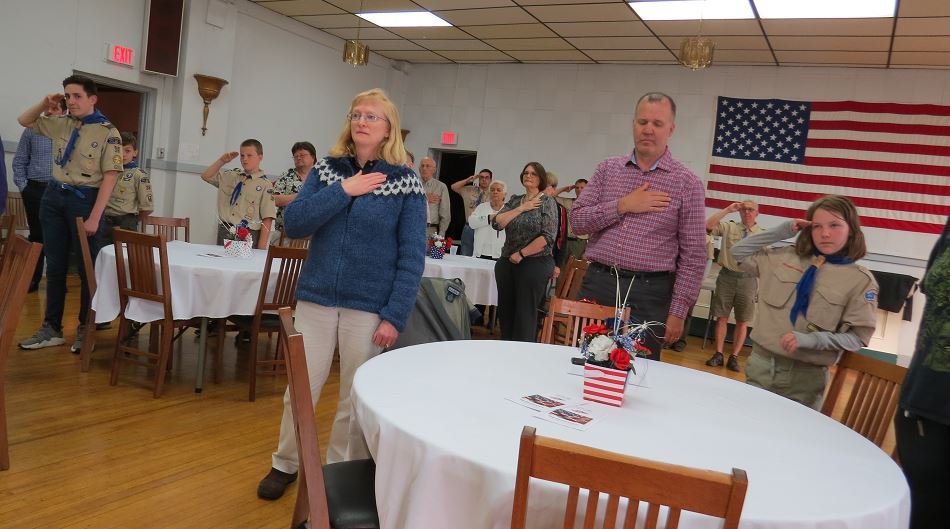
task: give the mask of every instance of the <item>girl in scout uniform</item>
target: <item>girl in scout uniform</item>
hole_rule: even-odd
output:
[[[748,237],[732,247],[732,254],[744,271],[756,274],[759,282],[757,313],[752,337],[753,352],[746,366],[747,382],[816,409],[820,408],[827,381],[827,367],[836,362],[841,350],[856,351],[868,343],[874,331],[878,287],[871,273],[854,262],[866,255],[866,245],[855,206],[847,197],[833,195],[820,198],[809,207],[804,219],[791,220],[775,228]],[[762,247],[793,236],[800,233],[794,245],[775,249]]]

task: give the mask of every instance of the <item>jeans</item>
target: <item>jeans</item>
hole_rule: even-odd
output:
[[[474,230],[466,223],[463,227],[458,255],[469,256],[473,256],[474,252]]]
[[[40,208],[43,195],[47,186],[46,182],[41,182],[33,180],[27,180],[27,184],[21,192],[29,228],[29,241],[44,244],[42,224],[40,220]],[[31,282],[31,286],[37,284],[40,280],[42,276],[44,265],[44,252],[41,250]]]
[[[81,262],[79,241],[75,221],[76,217],[88,218],[94,206],[99,189],[83,187],[80,192],[85,196],[79,197],[75,191],[63,189],[54,181],[50,183],[43,196],[40,208],[40,215],[45,241],[44,247],[47,261],[47,280],[45,322],[58,331],[62,331],[64,307],[66,292],[66,278],[71,250],[77,255],[77,266],[81,282],[80,308],[79,321],[85,323],[91,300],[84,268]],[[94,262],[101,246],[97,234],[88,238],[91,256]]]

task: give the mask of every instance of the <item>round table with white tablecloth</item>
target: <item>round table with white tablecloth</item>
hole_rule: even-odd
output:
[[[648,361],[644,385],[629,386],[622,408],[603,406],[602,418],[584,432],[535,418],[535,412],[505,399],[538,391],[580,396],[583,378],[571,374],[569,358],[578,352],[573,348],[540,344],[493,341],[464,341],[418,345],[378,356],[360,367],[353,384],[354,410],[376,464],[377,504],[383,529],[495,529],[509,526],[520,435],[524,425],[536,426],[538,434],[606,450],[681,465],[726,472],[735,467],[748,471],[749,486],[740,526],[746,529],[906,529],[910,502],[907,484],[898,466],[876,446],[843,425],[803,405],[731,379],[670,364]],[[563,486],[534,481],[531,489],[529,525],[536,528],[560,526],[566,493]],[[684,512],[681,529],[719,528],[719,520]]]
[[[428,256],[425,260],[424,276],[451,279],[458,278],[462,280],[466,287],[466,296],[471,303],[481,305],[497,305],[497,289],[494,274],[495,261],[473,257],[447,254],[441,259],[433,259]]]

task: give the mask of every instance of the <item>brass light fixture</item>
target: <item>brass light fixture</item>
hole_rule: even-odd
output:
[[[207,121],[209,114],[209,104],[219,96],[221,88],[229,83],[221,78],[199,74],[193,74],[198,84],[198,92],[204,103],[203,110],[202,136],[205,136],[207,129]]]
[[[356,38],[352,40],[346,40],[344,45],[343,58],[344,62],[353,66],[363,66],[368,65],[369,49],[366,44],[359,41],[360,27],[360,17],[357,17],[357,21]],[[359,13],[363,13],[363,4],[361,0]]]
[[[703,16],[701,10],[699,22],[699,29],[696,37],[692,37],[684,38],[680,47],[679,62],[684,66],[694,71],[708,67],[712,63],[715,49],[715,42],[708,38],[701,36]],[[703,6],[705,6],[705,0],[703,0]]]

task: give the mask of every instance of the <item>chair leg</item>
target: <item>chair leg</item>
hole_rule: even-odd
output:
[[[119,366],[121,359],[121,353],[120,348],[126,339],[129,331],[129,323],[124,314],[120,313],[119,326],[117,334],[110,376],[110,385],[115,386],[118,380]]]
[[[248,349],[248,361],[249,401],[254,402],[256,399],[256,386],[257,368],[259,333],[252,332]]]
[[[153,397],[157,398],[161,396],[162,391],[169,359],[171,355],[172,341],[173,334],[175,330],[171,320],[164,320],[161,326],[161,348],[158,353],[158,364],[156,368],[156,374],[155,387],[153,393]]]
[[[297,529],[310,518],[310,508],[308,496],[308,489],[306,483],[303,466],[300,466],[299,470],[297,494],[294,511],[292,518],[291,529]]]
[[[87,320],[85,328],[85,335],[80,352],[81,372],[88,372],[90,367],[91,359],[91,355],[95,347],[97,333],[95,319],[95,311],[90,308],[88,312]]]
[[[0,379],[0,471],[8,470],[10,465],[8,443],[9,445],[6,420],[5,405],[5,383]]]

